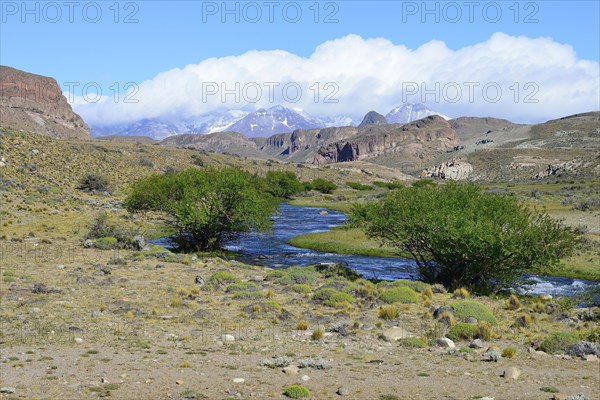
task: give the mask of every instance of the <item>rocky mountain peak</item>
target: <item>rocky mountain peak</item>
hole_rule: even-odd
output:
[[[380,114],[375,111],[369,111],[365,116],[362,121],[359,125],[358,127],[362,127],[368,125],[384,125],[388,123],[388,122],[384,116]]]
[[[0,66],[0,126],[17,130],[22,130],[57,138],[80,138],[84,139],[90,137],[90,131],[88,126],[79,115],[74,112],[64,96],[56,80],[52,78],[33,74],[6,66]]]

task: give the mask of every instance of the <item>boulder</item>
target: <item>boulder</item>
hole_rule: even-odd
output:
[[[404,338],[414,337],[414,335],[410,332],[403,328],[399,327],[393,327],[388,329],[383,332],[382,336],[386,341],[390,342],[394,342],[400,339],[406,339]]]
[[[501,375],[501,377],[508,379],[518,380],[521,374],[521,370],[515,367],[510,367],[506,369],[505,369]]]
[[[436,345],[443,348],[448,348],[452,349],[456,348],[456,346],[454,342],[450,339],[446,338],[440,338],[436,340]]]

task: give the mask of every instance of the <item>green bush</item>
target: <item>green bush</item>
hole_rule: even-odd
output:
[[[476,319],[479,321],[485,321],[493,325],[497,325],[498,322],[496,318],[488,308],[483,304],[475,301],[469,300],[462,300],[451,303],[450,306],[454,311],[455,316],[459,318],[464,318],[471,317]]]
[[[209,278],[207,283],[212,284],[215,286],[220,285],[225,285],[237,283],[241,282],[240,278],[237,277],[233,274],[227,271],[220,271],[213,273]]]
[[[113,237],[103,237],[96,239],[94,242],[94,246],[99,249],[104,250],[116,249],[118,242],[117,238]]]
[[[245,291],[256,292],[260,289],[258,287],[255,283],[251,282],[241,282],[239,283],[235,283],[230,285],[226,287],[226,292],[230,293],[239,292]]]
[[[356,182],[347,182],[346,185],[351,188],[355,190],[364,191],[372,190],[373,188],[372,186],[366,185]]]
[[[381,240],[385,244],[396,247],[400,252],[411,254],[416,262],[421,280],[430,283],[440,283],[451,289],[466,287],[475,291],[485,293],[514,287],[520,283],[524,274],[530,273],[545,274],[558,264],[561,258],[572,254],[576,241],[576,234],[569,228],[543,213],[531,210],[514,197],[485,192],[474,184],[451,183],[443,185],[429,186],[423,188],[401,188],[388,193],[375,202],[354,205],[350,217],[351,225],[364,229],[369,237]]]
[[[288,273],[284,270],[273,270],[269,272],[268,272],[265,278],[268,281],[273,281],[277,282],[281,284],[287,284],[291,283],[291,280]]]
[[[267,181],[237,168],[208,168],[203,170],[189,169],[176,174],[151,175],[134,183],[124,205],[130,211],[159,211],[169,215],[172,226],[178,233],[179,244],[184,247],[189,247],[195,250],[208,251],[219,249],[224,239],[241,232],[267,229],[271,222],[270,217],[277,203],[276,199],[269,194]]]
[[[304,186],[298,179],[295,173],[291,172],[275,171],[268,171],[266,175],[266,180],[270,187],[270,191],[273,196],[281,198],[289,198],[295,194],[302,192],[306,189]]]
[[[298,284],[304,284],[313,282],[318,278],[315,272],[309,268],[305,267],[291,267],[293,268],[288,268],[287,272],[291,283]]]
[[[394,303],[398,302],[403,303],[418,303],[418,296],[415,291],[408,287],[402,286],[386,290],[381,293],[380,298],[383,302],[388,303]]]
[[[264,294],[263,292],[251,291],[241,291],[239,292],[235,292],[232,297],[233,299],[238,300],[256,300],[264,298]]]
[[[479,332],[479,327],[474,325],[463,323],[456,323],[450,330],[447,336],[450,339],[454,341],[465,340],[471,340],[477,337]]]
[[[427,343],[424,339],[415,337],[411,337],[407,338],[404,338],[397,340],[401,347],[418,348],[423,348],[427,347]]]
[[[549,336],[542,342],[540,346],[540,350],[550,354],[554,354],[563,353],[569,346],[578,342],[579,340],[576,335],[572,333],[562,332],[555,332]]]
[[[337,293],[336,289],[330,288],[324,288],[317,290],[313,295],[313,300],[321,302],[324,302],[329,300],[333,294]]]
[[[336,188],[337,190],[337,185],[331,181],[320,178],[317,178],[313,180],[312,185],[311,185],[313,190],[316,190],[322,193],[327,194],[331,194]]]
[[[397,280],[392,283],[392,286],[405,286],[410,288],[417,292],[421,293],[425,291],[426,289],[431,287],[431,285],[421,281],[414,281],[406,280],[402,279],[404,280]]]
[[[291,290],[296,293],[307,294],[311,292],[311,287],[305,284],[296,284],[291,287]]]
[[[310,392],[306,387],[297,385],[291,385],[286,388],[283,392],[284,395],[288,397],[293,399],[297,399],[306,398],[311,396]]]
[[[340,308],[342,306],[347,303],[351,304],[356,302],[356,299],[351,295],[347,293],[341,292],[335,292],[330,296],[328,300],[324,301],[325,305],[336,308]]]

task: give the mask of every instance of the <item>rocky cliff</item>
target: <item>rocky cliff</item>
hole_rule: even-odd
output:
[[[341,140],[319,148],[313,160],[314,164],[324,164],[371,159],[392,152],[398,157],[417,158],[421,159],[430,158],[455,146],[459,143],[457,134],[446,120],[438,116],[430,116],[421,120],[405,125],[396,124],[380,125],[369,125],[359,128],[357,135],[349,140]]]
[[[73,112],[72,108],[63,95],[59,86],[55,79],[29,73],[5,66],[0,66],[0,127],[27,131],[57,138],[90,138],[89,128],[79,115]]]
[[[260,150],[278,158],[282,160],[298,162],[312,162],[317,150],[321,147],[337,141],[350,138],[354,136],[359,132],[355,127],[333,127],[331,128],[300,130],[296,130],[292,133],[284,134],[276,134],[266,139],[259,148]]]

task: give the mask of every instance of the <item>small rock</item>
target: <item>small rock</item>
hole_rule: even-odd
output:
[[[195,278],[195,283],[199,286],[203,286],[205,285],[205,281],[204,278],[199,275],[198,274]]]
[[[346,396],[350,394],[350,392],[347,388],[343,387],[341,387],[337,389],[336,394],[338,394],[340,396]]]
[[[454,314],[454,309],[453,311],[452,307],[446,306],[442,306],[435,309],[432,314],[434,318],[438,319],[444,312],[447,312],[451,314]]]
[[[586,361],[591,361],[589,362],[598,361],[600,360],[599,357],[594,354],[588,354],[586,357]]]
[[[221,340],[224,342],[231,342],[235,341],[235,337],[232,335],[228,334],[224,334],[222,335],[221,336]]]
[[[97,310],[96,310],[91,313],[92,318],[93,317],[97,317],[96,318],[101,316],[103,315],[101,311]]]
[[[382,336],[386,341],[390,342],[394,342],[400,339],[404,339],[409,337],[413,337],[414,335],[403,328],[399,327],[393,327],[388,329],[383,332]]]
[[[261,282],[265,280],[265,277],[260,275],[257,275],[253,276],[251,280],[255,282]]]
[[[467,317],[462,320],[465,323],[473,325],[477,325],[478,324],[478,320],[475,318],[471,317]]]
[[[438,338],[436,342],[437,346],[444,348],[456,348],[456,346],[454,342],[450,339],[446,338]]]
[[[11,394],[16,392],[16,388],[10,387],[1,387],[0,389],[0,393],[7,393]]]
[[[183,384],[183,381],[181,380],[176,380],[175,384],[176,383],[178,385],[179,385]]]
[[[90,248],[94,247],[94,243],[91,239],[87,239],[86,241],[85,239],[84,246],[86,248]]]
[[[61,264],[62,265],[58,265],[57,268],[60,269],[65,269],[65,266]]]
[[[475,339],[469,344],[469,348],[477,349],[481,349],[485,347],[485,346],[482,340],[480,339]]]
[[[310,377],[306,375],[303,375],[301,378],[302,381],[306,382],[310,380]]]
[[[482,360],[484,361],[493,362],[498,362],[501,358],[501,354],[496,351],[491,350],[493,351],[488,351],[481,355]]]
[[[99,264],[94,265],[94,267],[101,273],[105,275],[110,275],[112,272],[111,268],[107,266]]]
[[[540,299],[544,301],[551,301],[553,299],[552,295],[548,294],[543,294],[539,296]]]
[[[75,342],[80,344],[84,342],[84,340],[82,338],[76,337],[74,338]]]
[[[506,369],[505,369],[501,375],[501,377],[508,379],[518,380],[521,374],[521,370],[515,367],[510,367]]]
[[[58,209],[54,209],[49,213],[52,215],[56,215],[60,214],[60,211]]]
[[[294,365],[291,365],[284,368],[283,367],[283,372],[286,374],[293,375],[297,375],[299,371],[299,369],[298,367]]]
[[[234,378],[233,381],[235,383],[244,383],[245,381],[245,379],[243,378]]]

